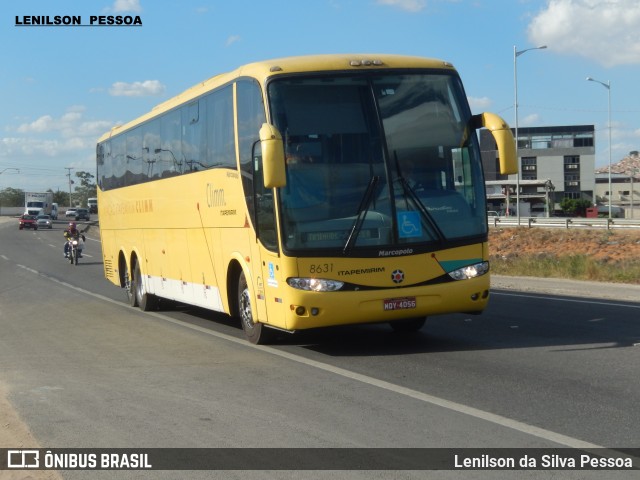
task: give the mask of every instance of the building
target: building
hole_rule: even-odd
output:
[[[599,207],[599,212],[606,214],[608,213],[609,200],[611,200],[613,218],[640,218],[640,177],[631,175],[616,173],[612,173],[611,178],[611,195],[609,189],[609,175],[606,173],[596,173],[596,197],[603,203]]]
[[[595,130],[593,125],[577,125],[573,126],[527,127],[518,128],[518,155],[520,159],[520,178],[515,175],[503,176],[499,174],[496,145],[490,132],[484,130],[480,130],[480,141],[485,178],[488,186],[492,186],[493,193],[488,199],[490,210],[507,211],[515,208],[517,198],[526,203],[524,210],[534,212],[551,212],[559,209],[559,204],[563,198],[586,199],[595,204]],[[504,182],[501,195],[497,195],[495,186],[500,182]],[[553,209],[548,209],[544,204],[547,200],[553,204]],[[509,209],[506,208],[507,196],[509,201]],[[518,195],[517,188],[518,183],[520,191]]]
[[[628,155],[620,161],[612,165],[611,174],[611,190],[609,187],[609,181],[608,166],[596,170],[596,179],[595,194],[598,202],[602,205],[598,208],[608,214],[608,206],[610,201],[612,206],[612,217],[640,218],[640,153],[637,151],[631,151]]]
[[[548,217],[553,215],[553,211],[548,210],[547,206],[553,203],[551,200],[555,187],[549,179],[543,180],[520,180],[519,185],[521,192],[519,196],[520,207],[519,211],[520,215],[525,217],[536,216]],[[493,211],[497,212],[499,216],[515,216],[517,211],[515,206],[517,197],[515,193],[518,186],[517,180],[489,180],[485,182],[486,188],[487,207],[488,211]],[[505,207],[510,204],[509,208]]]

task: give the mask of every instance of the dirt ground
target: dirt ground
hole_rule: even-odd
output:
[[[41,448],[41,447],[27,426],[22,420],[7,399],[7,390],[5,386],[0,383],[0,448],[20,449]],[[8,470],[0,472],[0,478],[3,480],[63,480],[59,472],[50,470],[47,471],[41,470],[30,471],[26,470]]]
[[[579,254],[585,254],[599,261],[615,263],[629,260],[640,261],[640,230],[625,230],[546,228],[490,228],[489,245],[490,256],[506,259],[526,255],[546,255],[556,257]]]

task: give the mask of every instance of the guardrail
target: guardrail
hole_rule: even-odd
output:
[[[520,217],[520,221],[515,217],[489,217],[489,225],[495,227],[501,226],[508,227],[518,226],[531,228],[536,227],[577,228],[591,228],[614,229],[622,228],[633,229],[640,229],[640,220],[615,218],[611,219],[607,218],[556,217]]]

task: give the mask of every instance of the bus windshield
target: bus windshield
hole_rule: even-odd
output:
[[[283,248],[298,252],[329,249],[348,254],[381,247],[441,248],[443,244],[472,242],[487,235],[484,183],[477,139],[468,133],[469,110],[462,86],[457,76],[439,72],[399,73],[382,74],[374,72],[366,75],[281,78],[271,82],[268,90],[272,120],[283,135],[288,183],[279,192]]]

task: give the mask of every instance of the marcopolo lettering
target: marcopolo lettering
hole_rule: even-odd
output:
[[[411,248],[405,248],[407,249],[395,250],[380,250],[378,253],[378,257],[396,256],[408,255],[413,254],[413,249]]]

